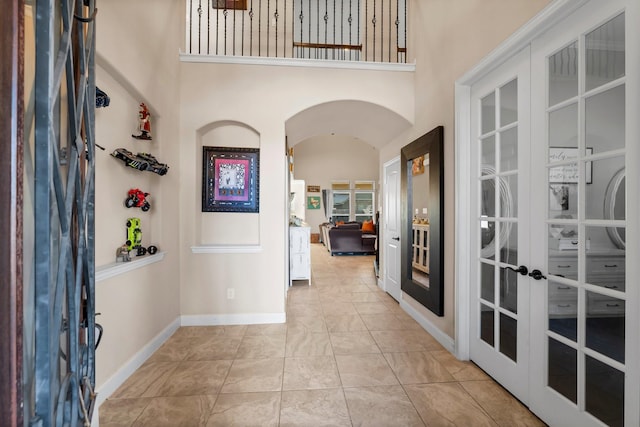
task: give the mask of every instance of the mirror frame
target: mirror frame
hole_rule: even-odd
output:
[[[410,296],[438,316],[444,316],[444,174],[444,157],[443,153],[444,139],[444,126],[438,126],[401,149],[401,189],[402,219],[401,242],[405,242],[401,245],[401,290]],[[429,154],[429,190],[428,207],[430,228],[429,233],[429,279],[430,285],[428,289],[414,281],[411,274],[412,268],[412,209],[410,197],[412,193],[412,183],[410,179],[411,162],[415,158],[425,154]]]

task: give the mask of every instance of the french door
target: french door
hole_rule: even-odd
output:
[[[532,94],[542,95],[532,97],[532,139],[537,142],[532,151],[532,197],[545,202],[532,206],[532,234],[539,237],[532,240],[531,264],[543,266],[547,279],[532,287],[531,304],[546,310],[532,310],[531,323],[533,342],[532,372],[540,374],[531,376],[531,406],[534,411],[544,411],[550,423],[556,425],[639,425],[638,410],[637,342],[638,322],[632,321],[638,309],[637,283],[627,271],[627,217],[632,218],[626,202],[631,198],[636,205],[638,197],[638,182],[629,186],[625,177],[627,166],[639,168],[626,148],[637,143],[631,123],[638,120],[627,108],[629,99],[640,95],[628,90],[628,82],[639,77],[632,66],[628,72],[627,26],[636,24],[627,17],[624,0],[590,3],[532,43]]]
[[[474,231],[476,252],[469,276],[477,279],[470,308],[471,328],[470,350],[472,359],[520,399],[526,401],[528,397],[529,285],[528,277],[516,273],[519,266],[529,264],[529,206],[528,187],[529,145],[529,115],[528,92],[530,86],[529,49],[526,48],[472,88],[472,114],[471,127],[475,132],[471,147],[471,158],[476,160],[472,166],[474,173],[471,205],[476,215],[470,228]]]
[[[590,1],[532,41],[528,47],[471,86],[471,141],[472,174],[471,183],[472,230],[469,356],[551,426],[635,426],[640,425],[638,287],[638,219],[638,100],[638,75],[637,32],[629,18],[639,12],[631,0]]]

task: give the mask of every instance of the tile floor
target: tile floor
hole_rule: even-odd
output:
[[[545,426],[540,420],[472,363],[458,361],[401,309],[394,300],[376,286],[372,256],[330,256],[321,244],[312,244],[312,287],[297,281],[288,293],[287,324],[227,326],[182,327],[100,407],[100,426],[388,426]]]

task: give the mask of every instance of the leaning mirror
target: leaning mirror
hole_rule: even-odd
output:
[[[444,184],[443,171],[443,127],[439,126],[401,149],[402,217],[402,267],[401,271],[402,279],[401,290],[440,317],[444,315],[444,263],[443,252],[444,248],[443,231],[444,210],[443,197]]]

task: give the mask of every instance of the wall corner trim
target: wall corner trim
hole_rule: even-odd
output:
[[[95,279],[96,283],[143,267],[153,263],[159,262],[164,259],[166,252],[162,251],[155,254],[133,259],[132,261],[126,262],[120,262],[108,264],[96,267]]]
[[[192,253],[197,254],[229,254],[252,253],[261,253],[263,249],[261,245],[202,245],[198,246],[192,246],[191,249]]]

